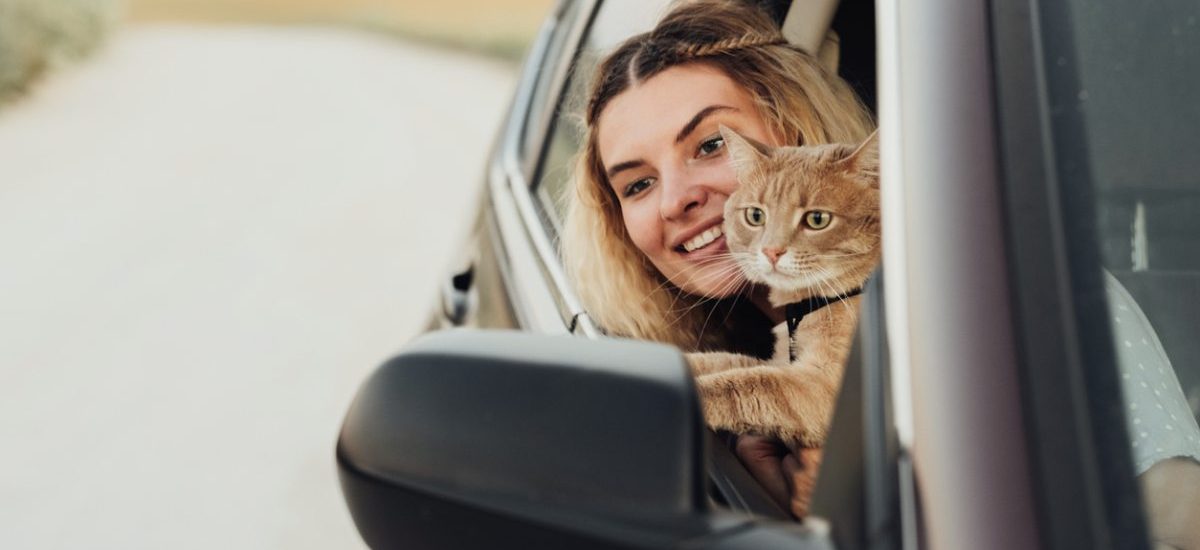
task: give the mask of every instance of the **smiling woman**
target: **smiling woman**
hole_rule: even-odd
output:
[[[758,111],[751,94],[718,69],[701,63],[676,66],[645,82],[634,91],[616,96],[598,120],[598,150],[607,167],[604,174],[619,204],[622,218],[632,243],[669,282],[688,293],[715,298],[729,297],[743,279],[727,252],[721,230],[724,202],[737,186],[718,128],[722,123],[756,140],[779,145],[780,139],[769,130]],[[645,124],[651,120],[661,120],[663,124]]]
[[[728,252],[722,230],[726,202],[739,185],[720,130],[722,126],[769,145],[861,142],[873,127],[868,112],[835,70],[784,40],[775,21],[751,3],[711,0],[688,2],[668,13],[653,30],[627,39],[600,64],[585,113],[586,132],[561,241],[564,264],[587,311],[608,333],[671,343],[686,351],[725,351],[763,358],[770,356],[775,343],[770,328],[784,319],[783,311],[769,304],[766,287],[747,284]],[[735,449],[748,469],[778,503],[802,518],[807,510],[820,449],[788,449],[760,436],[739,436]]]
[[[785,42],[775,21],[754,6],[740,1],[692,2],[667,14],[652,31],[631,37],[609,54],[599,67],[585,112],[586,136],[577,167],[574,195],[569,205],[562,236],[563,260],[590,315],[611,333],[672,343],[686,350],[729,350],[761,356],[770,354],[770,328],[779,313],[766,304],[764,289],[741,284],[741,276],[726,254],[720,228],[725,200],[738,187],[717,127],[724,125],[748,137],[773,145],[861,141],[872,128],[870,117],[849,86],[814,57]]]

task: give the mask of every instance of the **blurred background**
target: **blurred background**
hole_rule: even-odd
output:
[[[512,93],[518,62],[553,0],[0,0],[0,548],[362,548],[339,494],[332,452],[342,416],[363,377],[421,328],[439,277],[463,237],[481,184],[486,153]]]

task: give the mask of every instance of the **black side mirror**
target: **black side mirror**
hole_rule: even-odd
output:
[[[402,354],[384,364],[364,383],[348,413],[336,449],[343,494],[360,533],[371,548],[657,548],[825,548],[828,540],[800,525],[752,521],[749,517],[713,509],[705,492],[706,438],[692,381],[681,353],[670,346],[627,340],[597,340],[523,333],[456,330],[429,334],[411,343]]]
[[[591,341],[570,337],[548,337],[521,333],[452,331],[428,334],[376,371],[361,389],[347,415],[336,452],[344,494],[360,532],[371,547],[462,547],[494,545],[497,540],[578,547],[578,537],[558,538],[563,528],[603,539],[606,530],[644,527],[647,534],[676,530],[702,516],[705,511],[701,427],[698,407],[682,355],[671,347],[631,341]]]

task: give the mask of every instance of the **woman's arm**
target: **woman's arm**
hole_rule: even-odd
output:
[[[1200,550],[1200,463],[1186,458],[1174,458],[1158,462],[1139,476],[1144,497],[1147,517],[1156,549]]]

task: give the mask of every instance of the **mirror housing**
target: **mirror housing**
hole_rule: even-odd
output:
[[[337,446],[339,474],[345,498],[363,539],[373,548],[400,546],[408,548],[493,546],[499,541],[516,546],[607,547],[613,541],[666,544],[713,530],[705,494],[703,425],[690,375],[681,352],[669,346],[630,340],[588,340],[567,336],[543,336],[526,333],[456,330],[432,333],[418,339],[376,371],[361,387],[346,417]]]

